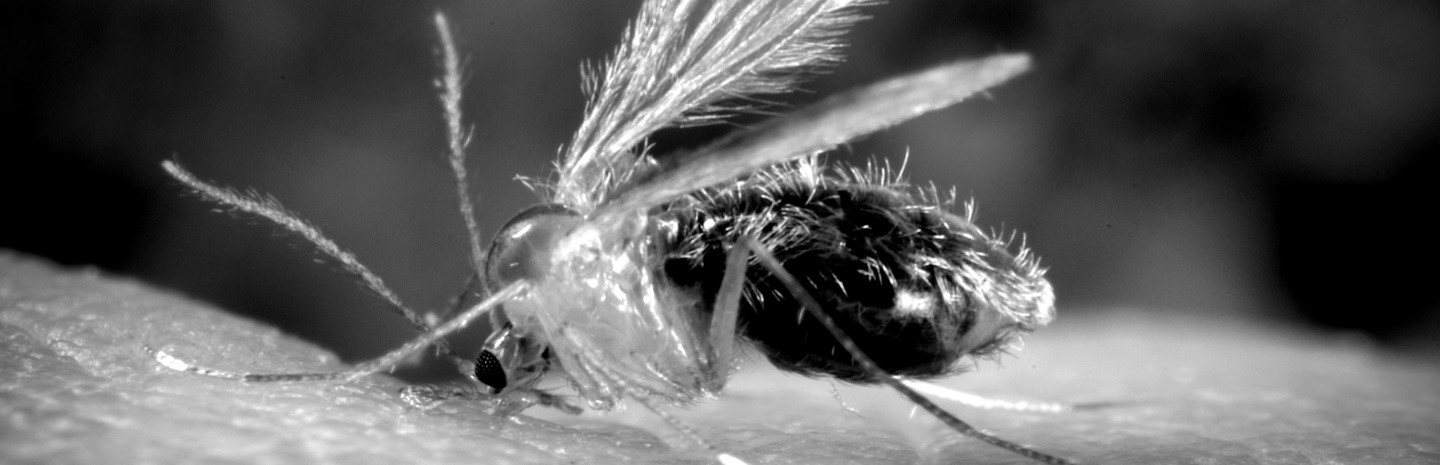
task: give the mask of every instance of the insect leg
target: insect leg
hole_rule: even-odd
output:
[[[452,399],[479,399],[492,397],[485,389],[472,383],[458,382],[449,383],[408,385],[399,390],[402,401],[421,410],[430,410],[444,401]]]
[[[581,408],[570,403],[565,397],[537,389],[510,390],[498,395],[491,394],[488,387],[472,382],[461,381],[435,384],[420,384],[406,386],[400,390],[401,399],[406,403],[422,410],[429,410],[443,402],[451,400],[467,400],[491,402],[489,414],[500,417],[512,417],[537,404],[556,409],[569,414],[578,415],[584,412]]]
[[[740,243],[755,253],[761,264],[783,283],[791,294],[800,301],[810,315],[818,320],[853,358],[879,381],[888,385],[959,433],[1043,463],[1055,465],[1075,465],[1074,461],[1040,452],[1030,448],[980,431],[937,405],[904,383],[900,379],[885,372],[845,334],[797,279],[787,271],[765,246],[751,237],[743,237]]]
[[[455,315],[464,310],[467,302],[472,295],[477,296],[483,296],[483,289],[476,292],[475,287],[480,283],[481,277],[478,272],[472,272],[462,286],[462,290],[454,297],[451,300],[447,308],[442,312],[438,314],[432,312],[426,315],[427,324],[434,325],[441,321],[447,321]]]
[[[161,163],[167,173],[209,201],[267,219],[279,226],[302,237],[315,246],[317,250],[338,261],[346,272],[357,278],[371,292],[388,304],[389,310],[402,316],[417,330],[428,333],[431,329],[421,317],[402,303],[397,295],[385,285],[381,279],[357,260],[352,253],[341,248],[316,227],[288,211],[274,199],[240,192],[233,189],[220,187],[201,180],[174,161],[168,160]],[[462,359],[457,357],[444,340],[437,343],[441,351],[457,363]]]
[[[693,428],[684,422],[670,414],[645,393],[602,364],[588,364],[596,368],[596,373],[629,397],[637,401],[653,413],[671,428],[680,433],[693,443],[703,448],[714,456],[718,462],[724,465],[748,465],[745,461],[728,453],[722,451]],[[591,350],[585,350],[584,355],[588,357],[593,355]]]
[[[918,380],[901,378],[900,382],[917,391],[974,408],[981,409],[1029,412],[1055,413],[1075,410],[1077,406],[1059,403],[1022,401],[1008,401],[983,397],[956,390],[943,386]]]
[[[712,350],[710,372],[713,378],[707,381],[707,389],[718,391],[722,388],[733,363],[736,329],[745,278],[746,263],[749,257],[748,251],[742,246],[733,246],[727,254],[725,272],[714,300],[713,310],[709,332],[709,342]]]
[[[688,425],[671,415],[642,394],[638,396],[632,395],[639,402],[654,413],[672,428],[680,432],[693,442],[713,454],[717,461],[723,465],[747,465],[745,461],[726,452],[721,452],[719,448],[706,440],[696,431]]]
[[[363,376],[391,368],[405,358],[429,345],[441,342],[442,338],[463,328],[475,319],[485,315],[501,304],[527,291],[528,283],[519,281],[495,293],[483,301],[473,306],[457,317],[425,333],[396,349],[378,358],[358,364],[353,369],[330,372],[294,373],[246,373],[232,372],[191,365],[166,352],[144,347],[161,365],[172,370],[188,372],[193,374],[252,382],[294,382],[339,380],[352,381]],[[468,366],[470,373],[474,371],[473,362],[462,360],[462,372]]]

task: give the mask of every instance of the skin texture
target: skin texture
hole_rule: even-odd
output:
[[[458,402],[423,410],[404,404],[396,393],[403,383],[381,375],[350,384],[246,384],[167,371],[155,365],[140,346],[150,344],[193,362],[234,369],[323,369],[343,366],[326,351],[206,305],[132,281],[86,270],[62,270],[39,260],[0,252],[0,463],[387,463],[402,460],[412,463],[707,463],[704,457],[634,404],[623,412],[572,417],[538,408],[510,421],[488,417],[478,404]],[[951,406],[961,417],[993,433],[1087,463],[1434,463],[1440,446],[1439,370],[1433,362],[1402,361],[1353,340],[1306,334],[1250,323],[1149,316],[1139,311],[1111,311],[1086,320],[1062,321],[1031,337],[1022,358],[1008,357],[1003,369],[990,362],[942,384],[993,397],[1074,402],[1119,402],[1107,408],[1055,414],[989,412]],[[1026,463],[1021,457],[936,429],[933,419],[907,416],[909,408],[892,393],[787,375],[754,362],[742,370],[721,398],[673,412],[728,451],[754,463]]]

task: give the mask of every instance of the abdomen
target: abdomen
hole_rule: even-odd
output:
[[[763,175],[731,188],[703,192],[659,215],[667,224],[665,273],[676,286],[698,288],[710,309],[724,270],[725,248],[744,234],[757,238],[799,279],[850,338],[887,373],[911,377],[932,377],[953,373],[961,356],[1002,343],[1000,331],[992,337],[967,337],[981,312],[994,310],[972,287],[983,287],[992,268],[1018,262],[1000,242],[989,238],[964,217],[949,212],[937,199],[919,197],[901,188],[864,179],[805,178],[787,171]],[[746,271],[747,281],[740,312],[739,332],[781,369],[808,375],[828,375],[851,382],[873,382],[873,376],[862,368],[813,317],[809,317],[779,281],[752,259]]]

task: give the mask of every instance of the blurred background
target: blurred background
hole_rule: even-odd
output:
[[[1436,265],[1440,247],[1427,220],[1435,211],[1440,122],[1440,7],[1433,2],[1119,0],[1106,2],[898,1],[864,10],[873,17],[849,34],[848,60],[782,101],[799,106],[830,93],[951,60],[1005,51],[1032,52],[1038,69],[977,99],[851,144],[831,160],[903,159],[912,181],[956,189],[978,203],[980,225],[1021,231],[1049,268],[1059,297],[1060,323],[1117,306],[1288,324],[1347,334],[1411,355],[1440,348]],[[53,1],[0,3],[0,102],[6,146],[0,171],[0,247],[135,277],[267,322],[356,361],[380,354],[414,335],[408,326],[298,240],[261,221],[217,213],[162,173],[160,161],[174,158],[206,180],[272,195],[357,255],[415,308],[436,310],[459,293],[468,275],[465,237],[443,156],[445,135],[436,93],[437,41],[431,17],[437,9],[449,14],[468,62],[464,110],[475,131],[470,162],[485,235],[539,198],[513,179],[519,174],[544,178],[582,115],[579,63],[606,58],[639,2],[611,2]],[[697,146],[729,129],[718,127],[657,134],[660,151]],[[461,347],[471,351],[484,335],[472,335]]]

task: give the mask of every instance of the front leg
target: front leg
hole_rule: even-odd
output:
[[[490,414],[507,418],[514,416],[535,405],[540,405],[553,408],[574,415],[580,414],[584,410],[568,402],[561,396],[536,389],[515,389],[497,395],[489,393],[487,387],[467,382],[455,382],[451,383],[410,385],[400,390],[402,400],[413,407],[423,410],[429,410],[438,406],[443,402],[456,399],[489,403],[488,410]]]
[[[538,404],[542,406],[553,408],[572,415],[578,415],[582,413],[583,409],[566,401],[564,397],[541,390],[528,388],[508,391],[498,396],[499,400],[491,413],[498,416],[509,417],[517,415],[524,410]]]
[[[442,402],[454,399],[476,400],[486,402],[494,402],[496,398],[472,383],[460,382],[437,384],[420,384],[407,386],[399,390],[402,401],[411,406],[423,410],[429,410],[439,406]]]

